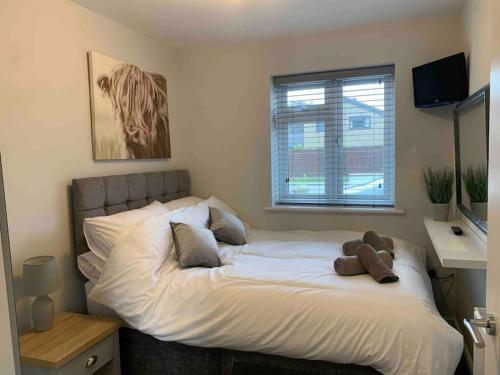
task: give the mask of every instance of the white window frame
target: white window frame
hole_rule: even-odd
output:
[[[277,83],[290,81],[290,83],[311,82],[310,84],[301,85],[301,89],[306,89],[324,87],[326,93],[328,85],[331,89],[341,90],[341,78],[376,76],[378,71],[389,75],[382,79],[392,81],[392,85],[384,84],[384,96],[385,104],[384,108],[393,110],[384,110],[385,123],[390,125],[384,127],[384,143],[389,146],[384,147],[384,164],[391,167],[384,169],[384,196],[377,197],[370,195],[351,197],[343,193],[342,179],[335,175],[339,170],[342,163],[342,147],[339,147],[343,134],[343,108],[342,101],[331,101],[331,96],[325,94],[325,104],[304,105],[303,111],[313,113],[325,109],[329,106],[338,105],[333,115],[324,119],[325,129],[325,193],[321,195],[317,194],[290,194],[288,184],[282,177],[288,175],[288,148],[283,146],[282,142],[288,143],[288,139],[280,139],[279,134],[286,134],[285,128],[290,124],[289,120],[280,120],[280,116],[297,109],[292,107],[288,107],[287,102],[274,103],[276,92],[272,89],[272,153],[273,205],[311,205],[346,206],[395,207],[395,135],[395,113],[394,65],[381,67],[367,68],[298,75],[274,77],[275,90]],[[312,115],[310,120],[304,118],[303,123],[319,123]],[[335,168],[327,167],[338,162]]]

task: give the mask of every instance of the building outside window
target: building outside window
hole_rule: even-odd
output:
[[[360,129],[367,129],[371,128],[371,117],[366,115],[362,115],[362,116],[358,115],[354,115],[349,117],[349,129],[353,130]]]

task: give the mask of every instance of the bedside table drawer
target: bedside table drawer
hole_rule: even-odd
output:
[[[119,334],[120,320],[113,318],[109,318],[65,312],[56,315],[51,330],[40,332],[29,330],[20,335],[19,342],[23,375],[102,375],[107,374],[120,375]]]
[[[65,365],[56,372],[57,375],[86,375],[93,374],[103,366],[112,360],[114,355],[114,334],[109,336]]]

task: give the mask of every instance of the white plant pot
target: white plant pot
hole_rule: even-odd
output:
[[[439,221],[443,222],[444,221],[448,221],[450,204],[448,203],[432,203],[432,212],[433,220],[435,221]]]
[[[471,212],[482,220],[485,221],[487,220],[487,207],[488,203],[486,202],[471,202]]]

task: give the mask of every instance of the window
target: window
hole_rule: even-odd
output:
[[[364,116],[354,115],[349,117],[349,129],[355,130],[356,129],[369,129],[371,126],[371,117],[369,116]]]
[[[394,65],[370,68],[273,77],[272,106],[272,141],[273,199],[275,204],[373,205],[394,206],[394,99]]]
[[[320,87],[321,88],[305,89],[291,90],[287,90],[287,107],[304,107],[314,105],[324,105],[325,101],[325,89]]]

